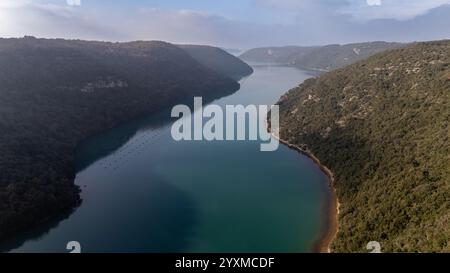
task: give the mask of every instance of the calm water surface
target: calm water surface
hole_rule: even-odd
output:
[[[65,218],[27,234],[8,244],[9,248],[16,252],[66,252],[67,241],[79,241],[83,252],[309,252],[323,229],[324,216],[323,209],[329,198],[326,176],[307,158],[283,146],[275,152],[260,152],[260,143],[251,141],[231,142],[174,142],[170,134],[171,122],[168,111],[130,122],[87,141],[79,149],[77,156],[78,171],[75,182],[81,186],[83,202],[81,206]],[[255,66],[255,74],[241,81],[241,88],[236,94],[212,102],[219,105],[234,104],[273,104],[285,92],[311,76],[307,73],[293,68],[269,66]]]

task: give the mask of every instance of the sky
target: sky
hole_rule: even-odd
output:
[[[162,40],[174,43],[193,44],[206,44],[224,47],[245,49],[264,46],[307,45],[318,45],[385,40],[403,42],[444,39],[450,38],[450,0],[0,0],[0,37],[21,37],[27,35],[39,37],[117,41],[144,40]]]

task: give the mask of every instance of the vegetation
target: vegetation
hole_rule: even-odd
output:
[[[403,46],[402,44],[381,42],[370,42],[364,43],[341,45],[331,45],[320,47],[299,47],[295,46],[283,47],[259,48],[249,50],[240,56],[241,59],[252,62],[275,63],[292,65],[302,69],[328,71],[343,67],[345,66],[367,58],[383,51],[396,48]]]
[[[113,43],[39,39],[28,37],[22,39],[0,39],[0,239],[4,239],[16,232],[29,228],[67,211],[80,204],[79,189],[74,184],[74,150],[82,140],[137,116],[153,112],[196,95],[202,95],[206,99],[229,94],[239,89],[238,83],[203,66],[178,47],[162,42],[147,42]]]
[[[415,44],[407,47],[379,54],[366,60],[307,81],[299,87],[290,91],[280,100],[281,114],[281,138],[309,150],[334,172],[338,197],[341,203],[339,219],[340,228],[331,249],[338,252],[363,252],[368,241],[380,241],[384,252],[450,252],[450,44],[450,40]]]
[[[191,45],[180,45],[178,46],[187,52],[196,60],[200,63],[209,68],[219,73],[227,76],[233,79],[238,80],[242,78],[250,75],[253,73],[253,69],[247,64],[242,61],[238,58],[219,48],[209,46]]]

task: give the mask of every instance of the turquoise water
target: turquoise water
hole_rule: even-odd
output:
[[[83,252],[294,252],[309,252],[322,231],[325,219],[324,208],[329,199],[327,178],[311,160],[283,146],[275,152],[260,152],[260,142],[251,141],[197,142],[176,142],[171,139],[169,113],[165,110],[159,114],[133,121],[86,141],[77,152],[77,168],[76,183],[81,186],[83,202],[81,206],[65,217],[9,243],[9,248],[14,252],[68,252],[65,245],[70,241],[79,241]],[[217,105],[236,104],[273,104],[285,92],[311,76],[306,72],[287,67],[255,66],[255,74],[241,81],[241,89],[233,95],[213,101]]]

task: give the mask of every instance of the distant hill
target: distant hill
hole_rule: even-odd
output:
[[[450,252],[450,60],[450,40],[415,44],[408,47],[378,54],[368,59],[310,80],[290,91],[280,100],[281,138],[310,151],[334,172],[338,197],[341,203],[338,235],[332,246],[335,252],[364,251],[368,241],[380,241],[383,251],[432,252]]]
[[[404,46],[403,44],[382,42],[369,42],[367,43],[362,43],[342,45],[332,45],[317,47],[299,47],[295,46],[259,48],[249,50],[240,56],[241,59],[250,62],[272,63],[292,65],[302,69],[329,71],[349,65],[383,51]]]
[[[292,64],[293,60],[310,53],[314,50],[318,49],[320,47],[311,47],[289,46],[283,47],[270,47],[250,49],[239,56],[242,60],[249,62],[260,63],[287,64]]]
[[[86,138],[138,116],[154,112],[198,95],[207,100],[230,94],[239,89],[238,83],[202,65],[177,46],[162,42],[144,42],[114,43],[39,39],[29,37],[21,39],[0,39],[0,133],[0,210],[0,239],[4,239],[14,233],[29,228],[69,210],[79,204],[79,189],[74,184],[74,151],[78,144]]]
[[[238,56],[242,54],[243,52],[243,50],[235,48],[221,48],[225,51],[234,56]]]
[[[196,45],[180,45],[178,46],[187,52],[196,60],[205,66],[217,72],[236,80],[240,80],[242,78],[250,75],[253,73],[253,69],[243,61],[227,52],[221,49],[216,47]]]

